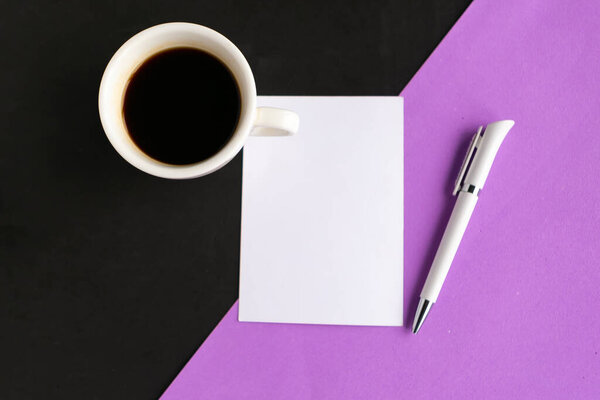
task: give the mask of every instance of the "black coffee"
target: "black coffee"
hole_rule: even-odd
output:
[[[230,70],[217,58],[201,50],[181,47],[169,49],[154,55],[145,61],[132,76],[125,91],[123,110],[123,116],[130,136],[134,142],[144,153],[161,162],[177,165],[184,165],[203,161],[218,152],[231,138],[239,119],[241,103],[240,93],[236,82]]]

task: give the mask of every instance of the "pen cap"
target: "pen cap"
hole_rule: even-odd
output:
[[[464,181],[465,185],[473,185],[479,189],[483,188],[490,170],[499,148],[507,134],[514,124],[513,120],[503,120],[488,124],[478,145],[470,167]]]

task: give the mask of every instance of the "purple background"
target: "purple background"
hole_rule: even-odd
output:
[[[163,399],[208,398],[258,399],[263,398],[303,399],[308,398],[557,398],[600,399],[600,177],[600,4],[593,2],[475,0],[402,93],[405,99],[405,328],[342,327],[239,323],[235,304],[165,393]],[[451,187],[469,140],[477,125],[501,119],[513,119],[517,122],[501,148],[442,293],[420,333],[415,336],[409,332],[416,301],[452,207]]]

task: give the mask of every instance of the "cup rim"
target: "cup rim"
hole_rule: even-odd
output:
[[[123,158],[138,169],[155,176],[171,179],[187,179],[206,175],[224,166],[241,150],[252,128],[256,106],[256,90],[253,75],[249,65],[242,53],[231,41],[221,34],[205,26],[183,22],[171,22],[150,27],[131,37],[115,52],[105,69],[101,80],[98,98],[99,115],[104,132],[114,148]],[[235,130],[229,141],[216,153],[203,161],[186,165],[174,165],[165,163],[150,157],[137,147],[129,136],[121,114],[116,116],[109,106],[115,99],[115,89],[112,85],[116,75],[124,72],[118,68],[134,47],[147,45],[155,38],[167,33],[179,33],[190,34],[211,42],[229,55],[236,62],[235,68],[213,52],[231,71],[240,91],[241,103],[240,116]],[[134,68],[130,68],[126,75],[130,77],[141,63],[149,57],[165,49],[182,46],[175,43],[157,49],[149,50],[142,61]],[[126,85],[117,89],[124,93]],[[202,43],[198,43],[198,48],[211,52],[201,47]]]

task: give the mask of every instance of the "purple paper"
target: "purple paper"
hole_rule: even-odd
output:
[[[235,304],[164,394],[162,399],[355,399],[489,398],[600,399],[600,4],[593,1],[509,1],[475,0],[402,93],[405,106],[405,328],[342,327],[238,323]],[[469,141],[478,125],[501,119],[514,119],[516,123],[501,148],[438,302],[418,335],[409,332],[418,295],[453,205],[452,184]]]

